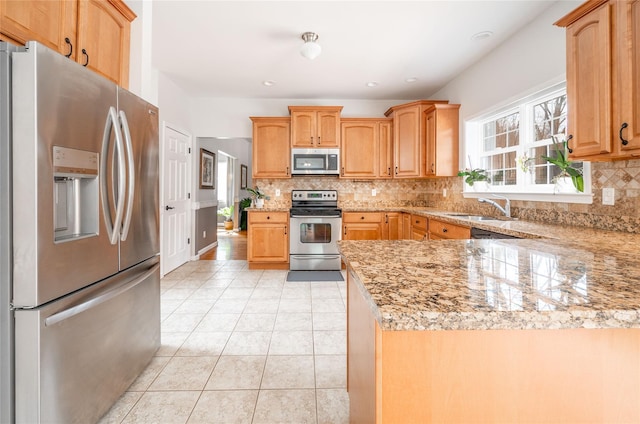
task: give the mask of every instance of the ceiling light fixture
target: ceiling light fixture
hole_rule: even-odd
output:
[[[322,50],[321,46],[316,42],[320,36],[312,32],[306,32],[301,36],[305,43],[304,43],[300,51],[301,55],[308,59],[312,60],[319,56]]]
[[[408,77],[410,78],[406,78],[405,81],[407,83],[413,83],[418,81],[418,78],[416,77]]]
[[[268,87],[273,86],[277,83],[276,82],[272,80],[267,80],[263,81],[263,85]]]
[[[471,39],[475,41],[483,40],[489,38],[493,35],[493,32],[491,31],[482,31],[472,35]]]
[[[378,86],[379,83],[374,81],[370,81],[372,82],[367,82],[366,85],[368,87],[374,87]]]

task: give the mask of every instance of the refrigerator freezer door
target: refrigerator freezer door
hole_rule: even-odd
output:
[[[120,248],[120,269],[125,269],[159,253],[159,147],[158,124],[158,109],[122,88],[118,88],[118,98],[119,118],[126,144],[130,144],[132,148],[133,170],[127,174],[136,176],[133,182],[127,181],[128,190],[133,189],[133,196],[127,195],[126,211],[122,229]]]
[[[40,305],[112,275],[118,272],[118,246],[110,243],[105,225],[100,196],[93,194],[98,192],[98,174],[74,178],[74,172],[83,172],[70,166],[67,170],[67,158],[58,157],[53,146],[62,147],[62,151],[85,152],[94,159],[100,154],[105,126],[110,108],[117,108],[117,86],[87,70],[80,65],[34,42],[28,42],[27,51],[13,54],[13,164],[13,206],[14,306],[19,307],[32,307]],[[79,229],[86,225],[93,229],[87,234],[72,235],[62,239],[55,237],[62,218],[54,222],[56,198],[55,182],[67,182],[68,190],[64,201],[81,196],[82,200],[57,208],[58,214],[66,207],[70,214],[78,214],[75,224]],[[110,185],[117,168],[113,166],[113,148],[109,152],[109,169],[106,174],[110,187],[107,198],[114,199],[119,193]],[[54,160],[63,165],[55,167],[56,177],[54,182]]]
[[[158,256],[95,285],[37,309],[16,311],[16,422],[65,423],[83,423],[96,422],[112,405],[147,365],[160,344],[160,281]]]

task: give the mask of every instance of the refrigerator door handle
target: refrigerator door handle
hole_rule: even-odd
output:
[[[50,327],[79,314],[89,310],[131,289],[144,281],[155,272],[160,267],[160,263],[155,265],[133,280],[115,289],[109,291],[89,300],[73,306],[46,318],[44,322],[46,327]]]
[[[133,203],[135,191],[135,166],[133,156],[133,150],[131,137],[128,122],[124,111],[120,110],[119,115],[120,120],[124,135],[126,150],[128,170],[128,179],[127,198],[126,209],[121,237],[121,241],[125,241],[127,237],[130,227],[133,208]]]
[[[121,134],[117,127],[114,129],[114,124],[118,122],[116,111],[114,107],[110,107],[104,129],[99,171],[100,185],[100,194],[104,218],[108,236],[111,244],[114,245],[118,242],[119,235],[119,231],[122,221],[124,209],[124,200],[125,176],[123,145]],[[107,175],[107,160],[108,156],[110,135],[113,128],[115,139],[114,155],[117,151],[118,161],[118,188],[117,199],[114,206],[117,213],[113,222],[108,204],[108,187],[106,175]]]

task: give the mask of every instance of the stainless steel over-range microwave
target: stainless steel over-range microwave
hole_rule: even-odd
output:
[[[315,149],[293,148],[291,152],[292,175],[339,175],[340,153],[339,149]]]

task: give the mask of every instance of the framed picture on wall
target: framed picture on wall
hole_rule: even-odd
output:
[[[215,177],[214,173],[215,165],[215,154],[207,150],[200,148],[200,189],[215,189]]]
[[[246,189],[247,187],[247,171],[248,169],[246,165],[241,164],[240,168],[241,172],[240,177],[240,188],[242,189]]]

